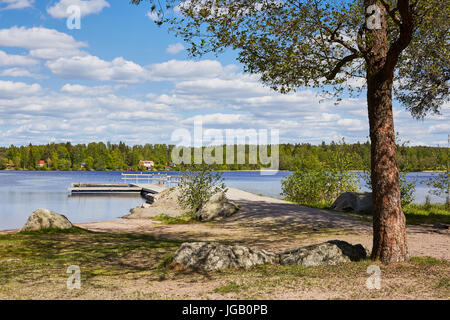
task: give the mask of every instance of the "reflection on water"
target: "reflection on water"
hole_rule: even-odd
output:
[[[121,182],[121,172],[64,172],[46,171],[24,172],[0,171],[0,230],[19,228],[25,223],[30,213],[40,208],[45,208],[66,215],[70,221],[75,223],[114,220],[128,213],[130,208],[136,207],[145,201],[139,194],[91,195],[81,195],[71,196],[68,191],[69,184],[80,182],[90,182],[117,183]],[[262,176],[257,172],[224,172],[223,176],[228,186],[256,193],[274,197],[280,197],[281,187],[281,179],[289,175],[289,172],[280,172],[271,176]],[[416,202],[423,203],[428,191],[428,187],[420,181],[430,178],[432,173],[408,173],[408,180],[417,178]],[[441,202],[444,200],[433,196],[432,201]],[[364,182],[360,182],[360,188],[365,192]]]

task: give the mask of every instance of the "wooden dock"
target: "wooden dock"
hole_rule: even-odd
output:
[[[180,181],[179,176],[170,176],[163,174],[122,174],[122,180],[131,182],[125,183],[73,183],[69,188],[70,194],[112,194],[135,193],[140,193],[141,195],[154,194],[161,192],[170,187],[178,185]]]

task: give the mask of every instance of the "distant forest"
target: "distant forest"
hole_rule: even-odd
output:
[[[115,144],[99,142],[95,143],[73,145],[68,142],[59,144],[36,145],[0,147],[0,170],[95,170],[99,171],[108,170],[146,170],[139,164],[141,160],[153,161],[155,165],[154,170],[164,170],[168,166],[178,170],[179,166],[175,168],[171,162],[171,153],[175,146],[162,144],[152,144],[129,146],[123,143]],[[326,144],[324,141],[321,145],[301,144],[283,144],[279,145],[280,163],[280,170],[294,170],[306,162],[320,163],[333,166],[336,159],[336,154],[342,154],[351,161],[348,170],[363,170],[369,168],[370,158],[370,142],[362,143],[348,144],[344,142]],[[406,146],[398,146],[398,163],[401,171],[413,171],[442,170],[447,167],[448,147]],[[260,164],[246,164],[234,164],[212,165],[213,170],[259,170]],[[247,145],[245,151],[247,160],[249,149]],[[235,145],[235,156],[238,149]]]

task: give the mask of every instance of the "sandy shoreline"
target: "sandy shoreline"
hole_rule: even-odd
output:
[[[272,250],[277,252],[288,248],[336,239],[344,240],[353,243],[361,243],[370,250],[372,246],[372,224],[357,216],[319,209],[300,206],[280,199],[258,195],[230,187],[227,194],[229,199],[239,204],[242,208],[237,214],[222,221],[210,223],[168,225],[149,219],[118,220],[83,223],[75,223],[76,226],[97,232],[118,233],[131,233],[150,234],[158,238],[186,240],[211,241],[231,241]],[[407,226],[407,232],[410,256],[430,256],[440,259],[450,260],[450,235],[448,230],[436,229],[429,225]],[[16,233],[20,229],[0,231],[0,234]]]

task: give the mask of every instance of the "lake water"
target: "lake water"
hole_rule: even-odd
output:
[[[73,196],[69,194],[68,189],[71,183],[82,182],[121,182],[121,172],[69,172],[47,171],[0,171],[0,230],[19,228],[25,223],[29,215],[38,208],[45,208],[66,215],[70,221],[76,223],[114,220],[128,213],[130,209],[145,202],[139,195],[79,195]],[[281,187],[281,179],[289,175],[289,172],[279,172],[274,175],[263,176],[258,172],[244,172],[224,172],[223,176],[227,186],[273,197],[280,197]],[[411,173],[407,175],[408,180],[417,179],[417,184],[415,196],[417,203],[423,203],[428,192],[428,187],[420,182],[433,176],[433,173]],[[444,200],[432,196],[432,202],[443,202]],[[362,191],[367,191],[362,181],[359,186]]]

